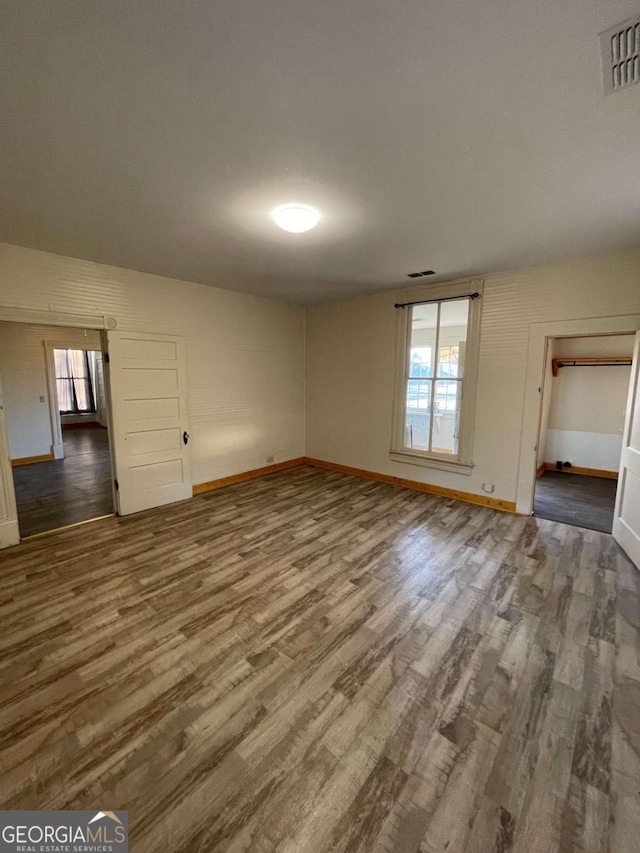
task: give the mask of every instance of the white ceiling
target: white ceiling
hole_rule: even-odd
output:
[[[604,97],[597,34],[639,11],[638,0],[328,0],[3,0],[0,9],[0,112],[2,116],[0,240],[104,263],[306,303],[411,284],[406,273],[434,268],[442,279],[534,264],[640,243],[640,85]],[[272,206],[296,200],[315,205],[324,215],[317,229],[297,236],[280,231],[267,216]]]

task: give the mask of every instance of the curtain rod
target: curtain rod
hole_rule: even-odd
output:
[[[398,309],[400,308],[404,308],[415,305],[443,302],[453,300],[458,300],[466,298],[474,299],[479,298],[480,295],[477,291],[469,294],[461,294],[457,296],[452,296],[435,299],[428,299],[404,303],[398,303],[394,304],[394,308]]]

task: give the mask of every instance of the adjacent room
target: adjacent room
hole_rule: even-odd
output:
[[[3,383],[5,417],[21,539],[113,513],[112,480],[107,421],[107,408],[101,336],[98,331],[0,322],[0,374]]]
[[[536,516],[608,533],[612,530],[630,380],[634,341],[632,335],[602,336],[595,337],[553,338],[548,341],[538,453],[538,464],[534,509]]]
[[[314,4],[277,0],[64,0],[4,0],[0,7],[0,190],[0,847],[16,851],[39,847],[55,825],[59,848],[160,853],[637,853],[640,819],[640,16],[637,1],[558,3],[419,2]]]

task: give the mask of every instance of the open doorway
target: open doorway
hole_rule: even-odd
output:
[[[0,374],[2,378],[7,434],[21,539],[27,537],[110,514],[113,510],[111,454],[109,443],[108,416],[101,336],[99,330],[31,325],[25,323],[1,322],[0,327]]]
[[[548,339],[537,455],[537,473],[533,508],[535,516],[604,532],[611,533],[613,521],[634,342],[633,334],[557,337]]]

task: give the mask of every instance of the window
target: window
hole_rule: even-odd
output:
[[[399,342],[393,441],[391,455],[394,460],[471,473],[472,466],[471,455],[479,329],[480,299],[469,294],[482,291],[482,282],[467,283],[412,292],[407,300],[418,303],[398,309],[398,328]]]
[[[83,350],[61,349],[54,349],[54,356],[59,409],[61,414],[70,414],[91,413],[96,411],[94,394],[89,363],[89,353]]]

